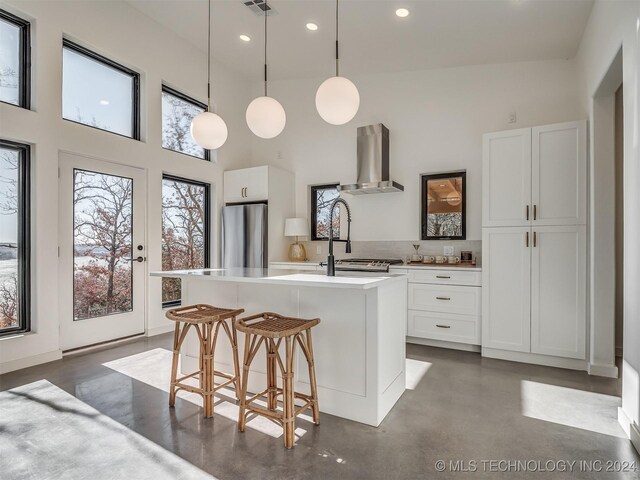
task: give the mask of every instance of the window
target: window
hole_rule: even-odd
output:
[[[422,240],[449,240],[453,239],[464,240],[466,236],[465,222],[466,208],[466,172],[452,172],[421,176],[422,192],[421,210],[422,214],[421,236]]]
[[[200,268],[207,268],[210,264],[210,222],[209,185],[204,183],[189,180],[182,178],[165,175],[163,179],[162,192],[162,270],[169,270]],[[164,307],[179,305],[181,297],[180,279],[162,278],[162,299]]]
[[[29,169],[30,165],[29,146],[0,140],[0,335],[28,331],[30,327],[30,263],[29,213],[30,209],[30,176]]]
[[[329,222],[330,208],[333,202],[339,197],[338,184],[330,184],[332,185],[311,186],[311,240],[328,240],[329,236]],[[339,209],[336,209],[334,213],[333,227],[334,239],[340,238],[340,226]]]
[[[84,170],[74,168],[74,214],[74,320],[81,320],[132,311],[133,307],[133,272],[132,265],[128,258],[132,256],[133,228],[133,180],[129,178]]]
[[[163,148],[207,160],[209,160],[209,151],[199,146],[192,137],[190,130],[191,122],[193,118],[207,109],[206,105],[163,85],[162,90],[162,144]]]
[[[30,23],[0,9],[0,101],[26,108],[30,107]]]
[[[139,140],[139,74],[108,59],[88,50],[65,39],[63,45],[63,118],[75,122]]]

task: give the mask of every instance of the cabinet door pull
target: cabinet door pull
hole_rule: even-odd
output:
[[[526,207],[526,219],[528,222],[529,218],[529,212],[530,208],[528,204]]]
[[[529,246],[529,233],[527,230],[525,237],[525,244],[528,249]]]
[[[534,204],[533,209],[533,220],[536,220],[537,216],[537,205]]]
[[[536,232],[533,232],[533,247],[536,247],[537,245],[537,236]]]
[[[436,324],[436,327],[441,328],[447,329],[452,328],[448,325],[444,325]]]
[[[450,276],[440,275],[436,275],[436,278],[441,279],[448,279],[452,278]]]
[[[452,299],[449,297],[445,297],[437,296],[436,299],[441,300],[446,300],[448,301]]]

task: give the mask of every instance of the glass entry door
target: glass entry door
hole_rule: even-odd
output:
[[[61,344],[64,351],[143,333],[145,326],[146,245],[145,240],[146,187],[144,170],[61,152],[59,196],[60,208],[59,252],[61,304],[60,308]]]

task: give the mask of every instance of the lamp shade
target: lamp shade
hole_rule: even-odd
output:
[[[284,235],[288,237],[297,236],[309,236],[309,226],[305,218],[287,218],[285,221],[285,230]]]
[[[350,121],[356,114],[359,108],[360,98],[357,87],[348,79],[344,77],[336,76],[324,81],[317,90],[315,101],[317,110],[320,116],[327,122],[334,125],[341,125]]]
[[[216,114],[208,111],[206,111],[193,118],[190,129],[191,135],[197,144],[206,149],[213,150],[222,146],[226,141],[228,134],[228,130],[226,124],[222,118]]]
[[[286,116],[285,111],[281,104],[272,97],[263,96],[255,99],[250,103],[246,111],[246,122],[252,132],[257,136],[266,139],[270,139],[279,135],[284,129],[286,122]]]

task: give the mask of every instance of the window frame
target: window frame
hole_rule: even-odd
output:
[[[317,234],[317,196],[316,191],[321,190],[338,189],[339,183],[338,182],[334,183],[318,185],[312,185],[310,188],[310,192],[311,196],[310,200],[311,208],[311,215],[310,213],[311,221],[311,233],[310,237],[312,241],[328,241],[330,237],[319,237]],[[337,236],[334,235],[334,240],[339,240],[339,232]]]
[[[19,151],[18,186],[18,226],[17,230],[18,258],[18,267],[17,271],[18,277],[18,290],[17,295],[19,300],[17,306],[19,325],[0,330],[0,337],[26,333],[31,331],[31,204],[31,145],[0,139],[0,148]]]
[[[31,23],[24,19],[2,9],[0,9],[0,19],[12,24],[20,29],[19,62],[19,73],[20,77],[19,86],[18,105],[12,103],[0,100],[1,103],[29,110],[31,106]]]
[[[179,176],[165,173],[163,173],[162,178],[163,183],[166,180],[179,182],[205,188],[204,196],[205,200],[204,217],[204,230],[206,237],[204,240],[204,245],[205,249],[204,254],[204,268],[210,268],[211,262],[211,184],[203,181],[194,180]],[[168,301],[162,301],[162,309],[179,306],[183,303],[180,300],[172,300]],[[162,254],[162,239],[161,241],[161,256]],[[163,207],[161,201],[161,209]]]
[[[187,95],[163,83],[162,86],[161,93],[166,93],[186,102],[203,109],[206,113],[207,107],[206,103],[199,101],[194,98]],[[211,161],[211,152],[209,149],[203,148],[204,152],[204,158],[193,155],[177,150],[175,150],[162,146],[163,149],[169,151],[188,156],[189,157],[199,159],[197,160]],[[161,109],[161,113],[163,116],[162,107]],[[163,143],[162,138],[161,139],[161,143]],[[161,123],[161,129],[162,127],[162,121]]]
[[[66,48],[97,62],[124,73],[132,78],[132,136],[122,134],[109,130],[90,125],[67,118],[62,115],[62,119],[66,121],[123,137],[135,140],[140,142],[140,73],[78,44],[66,38],[63,38],[62,46],[63,50]],[[64,64],[62,68],[64,73]],[[64,104],[64,97],[62,101]]]

